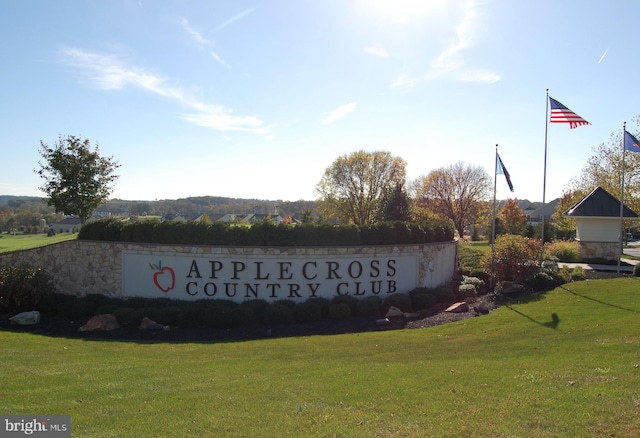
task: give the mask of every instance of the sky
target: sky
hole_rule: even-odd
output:
[[[406,161],[408,181],[458,162],[484,168],[493,182],[496,145],[514,186],[513,194],[500,174],[497,180],[497,197],[543,201],[545,139],[547,144],[546,201],[559,197],[571,179],[576,178],[597,146],[611,141],[611,135],[621,135],[623,121],[633,134],[639,131],[634,118],[640,114],[638,1],[552,0],[320,0],[203,1],[197,0],[0,0],[1,103],[0,108],[0,195],[44,196],[38,174],[40,141],[52,147],[61,136],[75,135],[99,145],[100,155],[113,157],[121,165],[112,198],[131,200],[175,199],[196,196],[215,196],[288,201],[316,199],[315,187],[336,158],[357,151],[387,151]],[[548,124],[546,89],[551,96],[592,124],[572,129],[566,124]]]

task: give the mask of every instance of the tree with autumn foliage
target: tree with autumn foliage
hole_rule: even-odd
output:
[[[522,209],[519,205],[516,199],[507,199],[504,205],[498,215],[501,222],[503,231],[505,234],[524,235],[527,222],[527,218]]]
[[[452,165],[434,170],[425,176],[420,177],[414,184],[416,198],[415,201],[419,208],[425,208],[432,211],[441,217],[451,219],[460,237],[464,237],[464,230],[468,226],[476,223],[485,201],[489,198],[492,179],[482,167],[466,165],[461,161]]]

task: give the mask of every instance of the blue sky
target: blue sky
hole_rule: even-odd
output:
[[[276,200],[315,199],[314,188],[336,157],[361,149],[387,151],[406,160],[409,180],[458,161],[481,166],[493,177],[495,144],[516,189],[512,195],[503,179],[498,179],[498,196],[542,201],[546,88],[550,95],[593,124],[573,129],[563,124],[549,124],[546,200],[560,196],[568,181],[577,176],[595,147],[619,133],[625,120],[631,133],[639,132],[632,119],[640,113],[640,88],[638,84],[638,21],[640,1],[391,0],[135,1],[26,1],[0,0],[0,16],[2,105],[0,111],[0,194],[44,196],[38,189],[42,182],[32,169],[38,167],[40,140],[52,146],[60,135],[76,135],[99,143],[102,155],[115,157],[121,165],[113,197],[130,200],[172,199],[205,195]]]

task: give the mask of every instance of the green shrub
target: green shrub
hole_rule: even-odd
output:
[[[539,259],[540,246],[539,241],[516,235],[501,235],[496,238],[494,246],[494,258],[490,252],[486,254],[483,262],[484,268],[489,271],[493,270],[497,282],[508,281],[513,281],[521,283],[527,280],[535,273],[539,271],[538,259]]]
[[[264,316],[265,324],[270,325],[274,325],[289,324],[293,323],[293,312],[292,308],[284,304],[273,303],[265,309]]]
[[[411,309],[411,300],[408,294],[398,293],[394,293],[387,296],[384,300],[382,306],[382,311],[387,312],[390,307],[395,307],[399,309],[404,312],[409,312]]]
[[[636,264],[633,269],[633,276],[638,277],[640,277],[640,264]]]
[[[472,284],[461,284],[458,288],[458,293],[460,298],[476,297],[477,293],[476,287]]]
[[[329,308],[331,304],[331,301],[326,298],[318,297],[316,298],[312,298],[307,301],[313,303],[314,303],[320,306],[321,310],[321,313],[323,318],[327,318],[329,315]]]
[[[358,299],[353,296],[349,295],[344,295],[340,296],[336,296],[331,299],[331,304],[338,304],[342,303],[348,305],[350,309],[351,315],[355,315],[357,309]]]
[[[536,290],[547,290],[551,289],[557,285],[556,280],[550,275],[544,272],[539,272],[534,275],[528,283]]]
[[[117,304],[106,304],[100,306],[96,308],[95,314],[98,315],[113,314],[115,310],[119,307]]]
[[[475,289],[476,292],[480,292],[484,287],[485,283],[484,280],[474,276],[463,276],[462,284],[465,285],[473,285]]]
[[[581,259],[579,244],[577,241],[567,241],[557,240],[550,244],[545,244],[545,252],[557,258],[561,262],[579,262]]]
[[[41,312],[42,315],[47,315],[52,316],[57,314],[59,306],[64,303],[77,299],[73,296],[56,293],[51,293],[53,294],[48,294],[42,297],[39,304],[37,309]]]
[[[176,306],[166,306],[159,309],[157,313],[156,319],[150,318],[155,322],[159,324],[166,325],[173,327],[178,326],[178,325],[182,326],[182,320],[184,316],[180,307]],[[202,318],[199,322],[203,322],[204,318]]]
[[[443,303],[447,304],[455,301],[455,295],[453,289],[449,286],[440,286],[432,291],[438,303]]]
[[[380,310],[382,304],[382,300],[379,296],[373,295],[375,296],[368,296],[358,301],[356,310],[358,315],[365,316],[371,316],[377,314]]]
[[[283,300],[278,300],[273,303],[274,304],[282,305],[283,306],[287,307],[292,310],[296,304],[296,302],[292,300],[286,299],[281,299]]]
[[[40,302],[55,291],[53,284],[49,276],[40,268],[4,266],[0,268],[0,313],[16,313],[25,311],[36,310],[39,306]]]
[[[96,307],[95,302],[81,298],[76,298],[74,300],[62,303],[58,306],[58,314],[63,317],[73,320],[87,319],[95,315]]]
[[[231,310],[231,322],[233,326],[248,326],[253,325],[259,320],[256,314],[256,310],[258,307],[253,308],[249,306],[240,305]],[[261,316],[264,317],[264,310],[263,308]]]
[[[300,303],[296,304],[293,309],[293,317],[296,322],[301,323],[315,322],[320,320],[322,316],[322,310],[320,306],[312,302],[306,301],[308,302]]]
[[[203,327],[206,325],[207,315],[205,306],[194,303],[187,303],[189,304],[184,304],[179,307],[179,320],[177,324],[178,326],[186,328],[192,328]],[[168,324],[170,323],[162,321],[163,324]]]
[[[571,281],[573,280],[572,276],[572,272],[570,268],[569,267],[565,265],[558,269],[556,276],[559,278],[562,283],[566,283]]]
[[[432,307],[437,303],[437,298],[431,293],[418,293],[411,296],[412,305],[413,309],[419,310],[428,309]]]
[[[233,307],[225,306],[219,306],[213,306],[206,308],[205,313],[206,322],[205,320],[206,327],[213,328],[227,328],[233,325],[233,320],[232,315]]]
[[[339,303],[334,303],[330,305],[329,310],[329,318],[333,320],[343,320],[351,317],[352,313],[351,309],[349,305],[343,302],[337,302]]]
[[[125,303],[127,307],[130,307],[136,309],[140,309],[148,306],[149,299],[140,297],[132,297],[130,298],[126,298],[124,301],[124,305]]]
[[[144,308],[137,309],[136,312],[136,318],[137,320],[139,315],[139,320],[142,320],[143,317],[146,317],[156,322],[158,322],[158,317],[160,309],[159,309],[155,307],[142,307]]]
[[[581,281],[586,279],[586,273],[583,267],[581,266],[576,266],[571,272],[571,279],[575,281]],[[638,270],[634,268],[634,275],[639,276],[640,276],[640,269]]]
[[[131,325],[132,321],[135,311],[132,307],[120,307],[115,309],[113,313],[117,320],[120,325],[123,326]]]
[[[254,313],[256,322],[264,322],[264,313],[265,309],[270,305],[266,300],[260,299],[254,299],[252,300],[245,301],[240,304],[241,307],[245,307],[250,308]]]

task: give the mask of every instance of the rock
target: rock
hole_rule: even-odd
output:
[[[468,303],[464,302],[459,302],[453,304],[446,309],[445,308],[445,312],[456,313],[462,313],[467,312],[469,311],[469,307]]]
[[[391,306],[387,312],[385,316],[388,318],[397,317],[402,317],[404,316],[404,312],[403,312],[399,309],[397,307]]]
[[[387,318],[383,318],[381,319],[377,319],[376,321],[376,325],[379,327],[383,327],[387,326],[391,324],[391,321]]]
[[[489,313],[490,313],[490,309],[488,307],[485,303],[481,303],[477,306],[474,306],[473,308],[476,314],[481,315],[485,315]]]
[[[163,330],[167,331],[162,324],[157,323],[149,318],[144,316],[139,326],[139,329],[146,330]]]
[[[40,312],[36,311],[30,311],[26,312],[22,312],[8,319],[12,324],[23,325],[34,325],[40,323]]]
[[[101,330],[110,331],[119,328],[117,320],[113,314],[105,314],[103,315],[97,315],[93,317],[83,326],[78,329],[78,331],[91,331],[99,329]]]
[[[495,291],[496,293],[500,293],[505,294],[523,292],[524,290],[524,286],[518,283],[511,281],[503,281],[496,286]]]

